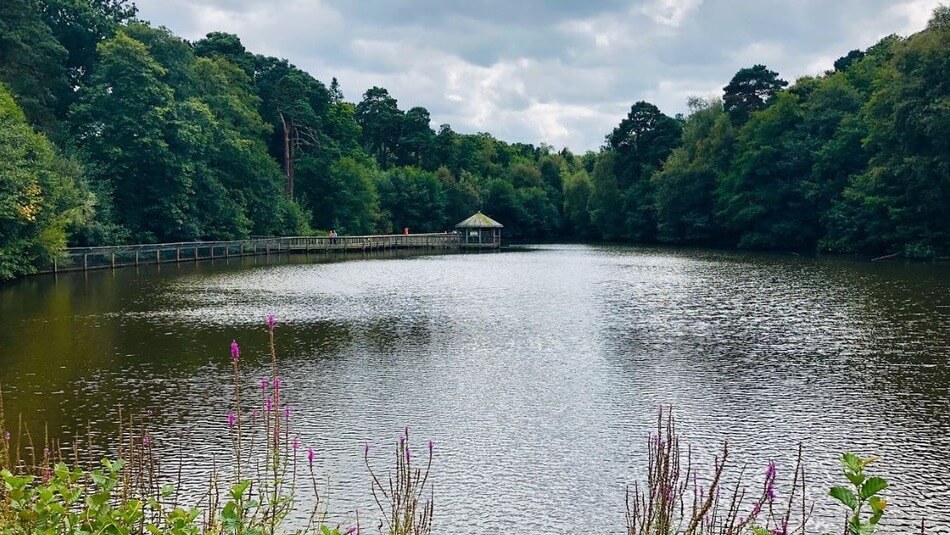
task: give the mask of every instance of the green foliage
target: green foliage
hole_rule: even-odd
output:
[[[413,232],[439,232],[445,230],[448,224],[445,215],[447,197],[442,183],[435,174],[411,167],[400,167],[381,174],[377,187],[380,198],[380,208],[383,220],[391,223],[382,225],[394,231],[400,231],[407,226]]]
[[[102,468],[85,473],[78,469],[71,470],[63,463],[55,465],[50,472],[46,481],[37,483],[35,476],[18,476],[5,469],[0,472],[8,502],[1,520],[4,534],[61,534],[104,533],[127,534],[138,532],[137,527],[144,521],[143,502],[135,499],[119,499],[116,489],[124,462],[103,460]]]
[[[370,234],[375,231],[378,217],[379,201],[374,178],[377,171],[372,165],[349,157],[343,157],[326,168],[316,159],[304,159],[298,167],[298,172],[302,179],[310,181],[322,195],[308,200],[316,228],[334,229],[340,234]]]
[[[876,532],[876,528],[885,511],[887,503],[880,493],[888,488],[888,484],[885,479],[877,476],[868,476],[865,471],[866,467],[874,462],[876,458],[862,458],[850,453],[842,455],[842,463],[844,475],[851,482],[851,487],[841,486],[832,487],[829,491],[829,495],[844,506],[850,511],[846,527],[846,535],[870,535]],[[866,505],[870,510],[870,515],[864,519]]]
[[[780,90],[788,85],[786,81],[779,78],[777,73],[768,69],[763,65],[758,64],[748,68],[744,68],[737,72],[728,85],[723,88],[724,93],[723,98],[725,110],[735,124],[740,125],[745,123],[753,112],[760,110],[769,105]]]
[[[39,266],[49,265],[66,243],[67,225],[81,223],[85,215],[81,209],[82,197],[75,181],[80,171],[75,164],[60,157],[46,137],[32,129],[28,124],[22,110],[16,105],[12,94],[0,84],[0,280],[32,272]]]
[[[47,134],[55,134],[58,126],[55,116],[59,102],[68,91],[64,62],[68,51],[56,39],[51,29],[43,20],[41,0],[5,0],[0,13],[0,83],[6,84],[16,97],[30,122]]]

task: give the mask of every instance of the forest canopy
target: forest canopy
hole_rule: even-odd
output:
[[[542,144],[506,143],[487,133],[461,134],[446,123],[435,129],[425,107],[402,108],[385,87],[369,87],[357,102],[346,101],[339,80],[321,81],[283,59],[248,52],[237,35],[215,31],[193,43],[138,19],[134,4],[125,0],[7,0],[0,22],[0,279],[32,272],[71,245],[98,245],[306,234],[336,229],[339,234],[442,231],[479,209],[506,224],[506,236],[518,240],[593,240],[942,258],[950,252],[950,76],[950,7],[938,7],[925,30],[908,37],[888,36],[865,50],[846,51],[830,71],[790,83],[763,64],[740,69],[724,86],[721,97],[690,98],[688,115],[668,116],[652,103],[637,101],[605,137],[600,151],[577,154]]]

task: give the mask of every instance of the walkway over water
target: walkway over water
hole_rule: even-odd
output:
[[[40,272],[47,273],[120,267],[205,260],[220,258],[288,253],[337,252],[365,252],[406,249],[460,249],[460,233],[430,233],[424,234],[375,235],[326,237],[304,236],[260,238],[226,241],[209,241],[71,248],[66,249],[65,258],[57,261]]]

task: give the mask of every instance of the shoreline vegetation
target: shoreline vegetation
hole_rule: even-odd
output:
[[[241,349],[236,340],[229,345],[233,377],[230,406],[217,408],[226,424],[232,448],[225,466],[207,473],[208,487],[199,497],[179,495],[181,472],[165,468],[147,424],[149,415],[131,415],[123,422],[109,458],[92,462],[77,442],[67,447],[45,435],[41,442],[19,424],[15,436],[7,429],[0,404],[0,532],[7,534],[64,534],[97,533],[170,535],[291,533],[329,535],[354,535],[377,532],[392,535],[431,535],[438,501],[429,475],[436,456],[432,440],[420,447],[411,441],[408,426],[396,442],[390,463],[379,469],[370,443],[363,446],[363,457],[371,482],[369,490],[378,509],[367,519],[355,511],[349,520],[329,519],[321,496],[314,450],[299,442],[293,410],[286,404],[274,342],[276,319],[268,314],[266,321],[271,362],[270,375],[248,392],[241,367]],[[744,469],[731,462],[729,443],[724,443],[711,468],[693,465],[693,446],[680,444],[672,408],[659,410],[655,431],[648,438],[645,478],[627,487],[625,520],[627,535],[785,535],[819,533],[811,527],[814,504],[806,499],[808,485],[799,445],[796,464],[791,469],[769,462],[758,477],[745,478]],[[831,487],[825,498],[841,505],[843,535],[873,535],[887,510],[885,479],[868,472],[874,460],[847,453],[841,457],[844,485]],[[289,515],[306,510],[306,526],[287,526]],[[313,498],[304,504],[297,495],[303,484],[311,489]],[[919,534],[927,533],[926,521],[921,519]]]
[[[25,275],[61,256],[64,247],[246,238],[250,236],[304,235],[333,229],[341,235],[386,234],[408,227],[413,232],[440,232],[479,209],[505,224],[506,237],[517,241],[574,240],[856,254],[877,258],[942,259],[950,257],[950,170],[950,81],[950,6],[937,6],[926,28],[910,36],[889,35],[865,49],[847,52],[826,72],[790,83],[762,64],[739,69],[718,95],[688,99],[688,113],[669,116],[650,102],[635,102],[597,150],[579,154],[545,144],[506,143],[487,133],[462,134],[446,123],[433,130],[429,110],[418,106],[404,111],[384,87],[369,87],[357,102],[347,100],[337,79],[324,83],[283,59],[248,52],[237,35],[215,31],[192,43],[140,19],[135,5],[127,0],[8,0],[0,20],[0,72],[0,280]]]

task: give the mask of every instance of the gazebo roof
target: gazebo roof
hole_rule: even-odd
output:
[[[479,211],[455,226],[458,228],[503,228],[503,225],[483,214]]]

